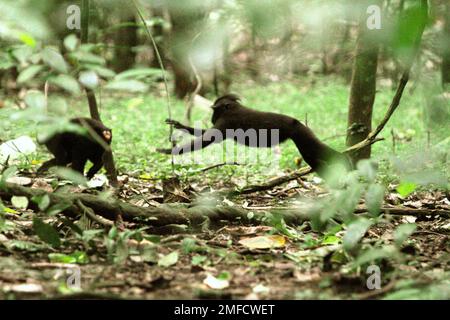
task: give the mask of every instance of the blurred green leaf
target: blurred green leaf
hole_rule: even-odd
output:
[[[413,50],[415,43],[417,37],[422,25],[426,23],[427,14],[420,5],[420,1],[416,1],[414,5],[407,8],[400,14],[393,30],[391,31],[392,39],[391,45],[394,51],[399,58],[407,61],[412,58]]]
[[[58,253],[50,253],[49,255],[48,253],[48,257],[51,263],[56,263],[72,264],[76,263],[76,258],[73,257],[69,255]]]
[[[25,65],[27,61],[33,53],[33,50],[29,47],[25,45],[20,45],[22,46],[17,46],[11,51],[12,55],[21,65]]]
[[[90,242],[91,240],[100,235],[103,233],[103,230],[99,230],[93,229],[95,230],[83,230],[82,233],[82,240],[86,243]]]
[[[195,256],[193,256],[191,260],[191,264],[197,266],[195,265],[200,265],[206,261],[207,260],[207,256],[197,255]]]
[[[15,174],[16,176],[17,170],[18,170],[16,166],[12,166],[8,168],[2,173],[0,183],[1,181],[1,185],[4,185],[9,178],[14,176]]]
[[[86,70],[93,71],[99,75],[99,76],[107,79],[110,78],[114,77],[116,74],[114,71],[104,67],[98,65],[90,64],[85,64],[84,67]]]
[[[54,77],[50,78],[49,82],[75,95],[77,95],[81,92],[79,84],[77,80],[71,76],[69,75],[61,74]]]
[[[368,229],[373,223],[371,220],[364,218],[359,218],[348,225],[347,230],[343,238],[343,245],[344,249],[348,251],[354,248],[364,235]]]
[[[407,182],[402,182],[396,189],[396,190],[402,197],[406,197],[410,194],[416,190],[417,186],[415,183]]]
[[[230,272],[226,271],[222,271],[216,278],[220,280],[230,280],[232,277]]]
[[[25,103],[29,108],[34,109],[33,111],[35,114],[37,110],[42,111],[44,111],[46,107],[46,102],[45,97],[43,93],[39,91],[28,91],[24,99]]]
[[[182,245],[183,253],[186,254],[188,254],[192,252],[195,252],[197,245],[196,247],[196,242],[194,239],[190,238],[185,238],[184,240],[183,238]]]
[[[86,186],[87,186],[87,179],[81,174],[80,173],[69,168],[59,167],[55,168],[57,169],[51,169],[54,170],[56,175],[61,178],[63,179],[72,181],[75,184]]]
[[[36,41],[33,37],[32,35],[25,33],[21,33],[19,36],[19,38],[23,43],[32,48],[34,48],[36,45]]]
[[[51,96],[49,97],[48,98],[48,103],[47,108],[49,113],[51,114],[55,114],[58,116],[66,116],[68,111],[68,105],[66,99],[60,96]]]
[[[376,184],[370,184],[367,191],[365,199],[367,208],[369,212],[372,216],[378,216],[384,200],[384,196],[385,190],[384,186],[374,183]]]
[[[148,90],[148,86],[142,82],[141,81],[133,80],[129,80],[123,81],[113,80],[106,85],[105,88],[112,90],[120,90],[132,92],[145,92]]]
[[[79,76],[79,81],[86,87],[91,89],[95,89],[98,85],[99,83],[99,79],[97,74],[93,71],[83,71],[85,72],[81,72]]]
[[[133,69],[127,70],[118,74],[115,76],[115,80],[126,80],[133,79],[140,80],[144,79],[148,77],[154,77],[159,76],[161,75],[161,71],[160,69],[152,68],[141,68],[139,69]]]
[[[59,247],[61,243],[60,238],[58,233],[51,225],[47,224],[41,219],[37,217],[33,217],[33,228],[35,232],[41,240],[49,244],[54,247]]]
[[[41,54],[42,54],[43,61],[49,66],[57,71],[61,73],[67,73],[68,71],[68,66],[62,55],[57,51],[55,49],[49,48],[48,47],[43,50]]]
[[[88,257],[86,253],[81,251],[75,251],[74,253],[67,255],[68,254],[56,253],[51,253],[48,255],[49,259],[52,263],[59,263],[76,264],[74,263],[81,264],[85,264],[89,261]]]
[[[108,238],[113,239],[115,239],[118,235],[119,234],[118,230],[116,226],[112,226],[114,227],[111,227],[108,233]]]
[[[374,262],[376,262],[381,259],[399,257],[400,255],[399,251],[394,246],[390,245],[386,245],[386,246],[379,248],[370,248],[358,256],[359,257],[355,260],[354,265],[356,267],[369,263]]]
[[[64,44],[65,48],[69,51],[74,51],[76,48],[78,44],[78,39],[76,35],[74,34],[69,34],[64,40]]]
[[[17,79],[17,82],[20,83],[24,83],[35,77],[44,67],[41,65],[32,65],[22,70]]]
[[[368,181],[372,181],[375,179],[376,175],[376,165],[373,160],[365,159],[361,160],[357,163],[357,168],[360,174],[365,177]]]
[[[334,235],[325,235],[321,243],[321,244],[326,245],[332,245],[339,244],[341,242],[341,238],[338,237]]]
[[[395,243],[399,248],[407,238],[417,229],[417,225],[413,223],[408,223],[410,224],[402,224],[397,227],[394,232],[394,239]]]
[[[49,194],[43,194],[45,195],[34,196],[31,200],[38,205],[38,206],[41,211],[45,211],[47,209],[50,204],[50,199],[48,195]]]
[[[29,241],[12,240],[7,243],[4,243],[7,248],[11,250],[15,249],[22,250],[30,252],[34,252],[45,249],[44,245],[34,243]]]
[[[79,61],[81,63],[86,63],[99,65],[103,65],[105,64],[105,60],[103,58],[89,52],[83,51],[77,51],[70,53],[70,57],[74,59]]]
[[[64,211],[66,209],[70,207],[71,205],[69,202],[67,203],[60,202],[55,204],[50,207],[49,206],[46,210],[47,215],[52,216]]]

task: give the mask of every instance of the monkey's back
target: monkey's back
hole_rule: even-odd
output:
[[[104,149],[92,136],[89,132],[85,135],[76,132],[68,131],[64,131],[55,134],[45,141],[44,142],[45,145],[50,152],[56,156],[59,155],[67,159],[73,159],[74,154],[82,152],[88,159],[94,159],[102,156]],[[89,126],[89,128],[95,131],[99,136],[103,138],[102,131],[112,131],[99,121],[88,118],[74,118],[70,120],[71,123],[82,127]]]
[[[249,129],[260,130],[264,129],[269,130],[279,130],[280,140],[283,141],[288,137],[292,135],[292,131],[296,129],[296,126],[300,124],[298,120],[289,116],[272,112],[265,112],[256,110],[242,106],[227,109],[217,121],[216,126],[227,129],[235,129],[233,130],[242,129],[246,130]]]

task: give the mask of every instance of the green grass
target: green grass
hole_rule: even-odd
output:
[[[163,122],[167,117],[166,98],[149,95],[134,97],[101,97],[103,121],[113,129],[113,147],[119,171],[157,178],[171,174],[170,156],[155,153],[155,147],[169,147],[168,136],[168,126]],[[280,112],[297,118],[303,122],[307,116],[309,126],[320,138],[337,150],[344,150],[349,87],[339,79],[326,78],[318,81],[312,86],[308,83],[273,83],[266,85],[244,84],[232,91],[243,97],[243,103],[250,107],[266,111]],[[381,135],[387,139],[373,146],[373,158],[379,160],[388,158],[392,153],[391,128],[398,133],[408,133],[411,137],[410,141],[397,142],[396,154],[401,156],[424,151],[427,145],[427,128],[424,121],[424,100],[420,91],[416,89],[412,95],[406,90],[400,106]],[[266,179],[268,175],[274,175],[277,170],[268,170],[267,166],[263,163],[237,167],[229,166],[209,171],[200,176],[191,175],[200,179],[208,176],[214,179],[225,180],[232,176],[243,178],[249,182],[254,182]],[[0,111],[1,128],[0,139],[5,140],[24,134],[35,136],[36,127],[33,123],[25,121],[11,122],[8,116],[15,111],[10,108],[5,108]],[[395,92],[386,88],[379,88],[374,108],[374,125],[381,120]],[[286,142],[281,147],[280,170],[295,169],[294,158],[299,155],[293,142]],[[70,116],[87,115],[88,108],[84,97],[68,100]],[[429,133],[432,145],[448,137],[449,128],[435,127]],[[182,121],[184,117],[185,104],[172,98],[173,118]],[[209,124],[210,115],[200,109],[194,109],[193,121],[203,121],[205,127]],[[210,156],[221,151],[222,145],[214,145],[202,151],[205,156]],[[183,174],[203,167],[206,165],[190,166],[177,165],[177,169]],[[40,152],[27,158],[39,162],[49,157],[41,147]],[[237,150],[241,151],[247,148],[242,146],[236,146]]]

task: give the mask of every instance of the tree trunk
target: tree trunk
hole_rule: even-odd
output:
[[[196,86],[192,69],[189,62],[188,54],[192,47],[192,42],[197,34],[197,26],[201,20],[203,12],[201,10],[197,11],[190,10],[180,3],[179,5],[174,3],[168,6],[172,28],[170,34],[170,63],[174,74],[175,82],[174,92],[178,99],[183,99],[193,92]]]
[[[114,69],[117,72],[121,72],[132,68],[135,62],[136,54],[134,48],[138,45],[138,41],[136,21],[134,14],[125,12],[120,6],[121,11],[120,16],[120,24],[125,24],[119,28],[115,36]]]
[[[442,76],[442,85],[444,89],[450,90],[449,85],[450,87],[450,4],[446,3],[444,8],[445,12],[445,17],[444,15],[445,23],[443,33],[443,45],[442,60],[443,58],[441,70]]]
[[[355,57],[352,76],[349,106],[347,141],[347,146],[351,146],[365,139],[372,129],[372,113],[376,90],[376,78],[379,46],[378,42],[373,39],[373,35],[377,30],[369,30],[366,25],[366,15],[363,15],[359,26],[359,32],[355,52]],[[362,159],[369,158],[371,153],[371,147],[368,146],[350,155],[354,164]]]

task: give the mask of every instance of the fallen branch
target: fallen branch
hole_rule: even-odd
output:
[[[33,209],[39,210],[37,206],[30,200],[36,196],[48,195],[50,202],[50,206],[65,204],[67,208],[62,212],[67,216],[73,218],[77,218],[81,215],[80,210],[80,202],[84,207],[92,209],[95,214],[114,222],[120,214],[124,221],[139,222],[156,228],[174,225],[186,225],[190,227],[200,227],[206,223],[213,224],[220,224],[225,221],[231,222],[236,221],[247,224],[256,224],[268,215],[265,211],[254,212],[253,218],[249,218],[248,211],[241,208],[225,206],[214,207],[198,206],[187,208],[171,208],[167,206],[153,207],[139,207],[119,200],[113,197],[105,198],[101,196],[79,193],[49,193],[40,189],[33,189],[10,183],[5,183],[3,187],[0,191],[0,197],[8,201],[13,196],[23,196],[28,198]],[[308,215],[299,211],[298,209],[283,211],[283,218],[287,224],[295,225],[299,225],[308,219]]]
[[[129,204],[112,197],[107,198],[90,194],[76,193],[49,193],[41,189],[33,189],[10,183],[5,183],[3,187],[0,191],[0,197],[8,200],[13,196],[22,196],[26,197],[30,200],[35,196],[49,195],[50,206],[57,204],[66,206],[64,214],[72,218],[78,218],[80,215],[80,209],[76,201],[81,201],[84,206],[92,209],[95,214],[99,215],[111,221],[115,221],[120,214],[125,221],[133,221],[137,218],[150,221],[143,222],[154,226],[163,226],[169,224],[189,224],[189,220],[182,214],[174,210],[168,209],[162,207],[156,208],[151,207],[145,208]],[[32,200],[29,204],[33,205]]]

